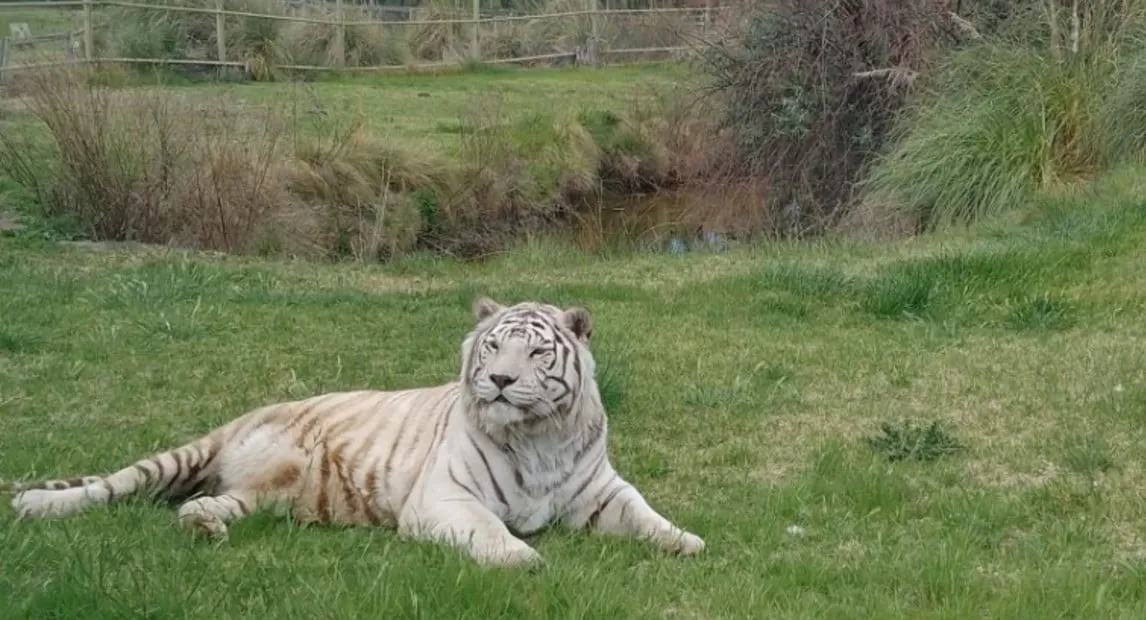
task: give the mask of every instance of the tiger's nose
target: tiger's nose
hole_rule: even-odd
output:
[[[507,386],[512,384],[516,381],[516,377],[512,377],[504,374],[492,374],[488,377],[499,389],[503,389]]]

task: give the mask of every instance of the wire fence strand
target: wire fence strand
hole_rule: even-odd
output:
[[[633,8],[601,8],[599,0],[586,0],[584,9],[508,14],[480,10],[480,0],[475,0],[472,8],[432,9],[421,7],[390,7],[343,3],[282,3],[283,13],[237,10],[232,0],[196,6],[116,0],[37,0],[0,3],[0,12],[7,9],[82,10],[82,23],[66,32],[32,37],[6,36],[0,46],[0,80],[15,71],[59,63],[108,63],[229,67],[249,71],[253,60],[245,50],[232,51],[225,43],[234,40],[225,30],[244,27],[242,20],[258,20],[326,30],[310,39],[322,42],[331,30],[334,43],[307,58],[286,44],[287,53],[262,62],[273,68],[301,71],[370,71],[448,67],[474,62],[493,64],[568,62],[583,65],[599,64],[601,57],[684,53],[698,42],[718,39],[735,6],[710,0],[701,6]],[[199,29],[198,49],[153,56],[135,53],[130,46],[113,50],[107,41],[133,24],[147,24],[148,16],[162,13],[196,19],[214,17],[214,23]],[[388,53],[366,51],[362,31],[376,31],[372,44]],[[386,62],[385,56],[402,56],[402,44],[412,47],[401,62]],[[52,57],[45,44],[55,40],[65,48]],[[365,19],[388,14],[404,15],[404,19]],[[97,10],[119,12],[96,20]]]

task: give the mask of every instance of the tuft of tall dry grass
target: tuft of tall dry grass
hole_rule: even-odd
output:
[[[284,182],[294,201],[296,238],[302,238],[328,254],[347,254],[358,260],[379,260],[401,255],[414,249],[427,225],[433,225],[432,214],[424,214],[415,196],[437,196],[445,193],[451,182],[448,166],[439,158],[428,153],[398,148],[365,130],[361,124],[354,123],[324,138],[302,140],[297,144],[294,156],[284,166]]]
[[[343,59],[337,58],[338,50],[336,43],[337,27],[330,24],[308,23],[288,23],[282,29],[280,44],[291,64],[315,66],[336,66],[340,64],[350,67],[397,66],[409,64],[413,57],[408,43],[399,31],[381,26],[349,25],[344,28]]]
[[[488,23],[481,27],[480,38],[483,59],[521,58],[558,53],[575,53],[589,42],[593,33],[588,16],[579,16],[574,18],[552,19],[521,19]],[[585,8],[583,0],[549,0],[529,10],[541,13],[567,13],[581,11]]]
[[[264,220],[284,197],[273,179],[273,167],[280,155],[286,124],[273,113],[253,113],[223,97],[203,104],[156,90],[114,91],[97,86],[84,69],[62,67],[22,73],[20,100],[42,121],[46,134],[0,133],[0,169],[31,190],[49,214],[70,216],[85,226],[93,237],[186,245],[232,251],[249,251],[256,245]]]
[[[434,62],[456,60],[464,58],[468,55],[469,36],[464,24],[454,23],[429,23],[408,27],[408,47],[413,57],[421,61]],[[465,18],[454,9],[443,8],[431,5],[418,12],[419,21],[438,21]]]
[[[43,123],[39,132],[0,132],[0,170],[30,190],[48,214],[73,218],[96,240],[128,240],[234,252],[274,252],[372,261],[397,256],[414,249],[424,228],[423,204],[447,193],[452,184],[449,166],[430,154],[397,148],[357,125],[317,140],[288,135],[286,117],[273,109],[256,108],[224,96],[205,101],[158,89],[114,90],[99,86],[83,68],[52,68],[21,73],[21,103]]]

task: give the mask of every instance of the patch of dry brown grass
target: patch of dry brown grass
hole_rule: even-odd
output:
[[[97,240],[124,240],[239,253],[280,252],[310,256],[352,256],[362,261],[398,256],[414,248],[421,231],[421,214],[411,194],[417,190],[443,195],[450,182],[448,165],[430,154],[396,147],[356,125],[322,139],[288,139],[286,117],[272,108],[253,108],[223,95],[205,102],[160,89],[112,90],[95,85],[80,68],[27,72],[21,83],[23,104],[43,125],[47,135],[13,132],[0,135],[0,166],[12,178],[29,189],[50,214],[73,217]]]
[[[59,68],[22,74],[21,97],[28,110],[45,124],[51,143],[26,133],[0,134],[0,165],[10,177],[30,189],[49,213],[74,217],[97,239],[114,239],[204,247],[237,252],[250,251],[258,244],[265,218],[286,198],[274,181],[272,170],[284,147],[285,122],[272,111],[249,112],[224,96],[203,104],[156,90],[111,91],[94,85],[80,69]]]
[[[432,155],[400,149],[368,132],[359,125],[328,138],[302,141],[298,144],[293,158],[286,162],[283,173],[286,186],[296,202],[287,220],[295,227],[293,238],[317,249],[346,253],[358,260],[378,260],[400,255],[414,249],[423,230],[423,216],[410,194],[416,190],[429,191],[436,195],[444,193],[450,182],[445,163]]]

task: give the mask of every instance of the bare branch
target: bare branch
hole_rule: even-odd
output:
[[[890,68],[875,69],[853,73],[853,77],[858,79],[877,78],[890,78],[894,84],[912,84],[918,76],[918,72],[902,67],[888,67]]]
[[[1070,48],[1072,54],[1077,55],[1079,51],[1079,46],[1081,23],[1079,11],[1079,0],[1073,0],[1071,18],[1071,25]]]
[[[1044,9],[1050,31],[1050,51],[1053,58],[1058,59],[1062,59],[1062,36],[1059,21],[1059,12],[1056,0],[1045,0]]]
[[[965,34],[973,39],[982,39],[982,36],[971,22],[954,12],[950,11],[948,13],[950,18]]]

